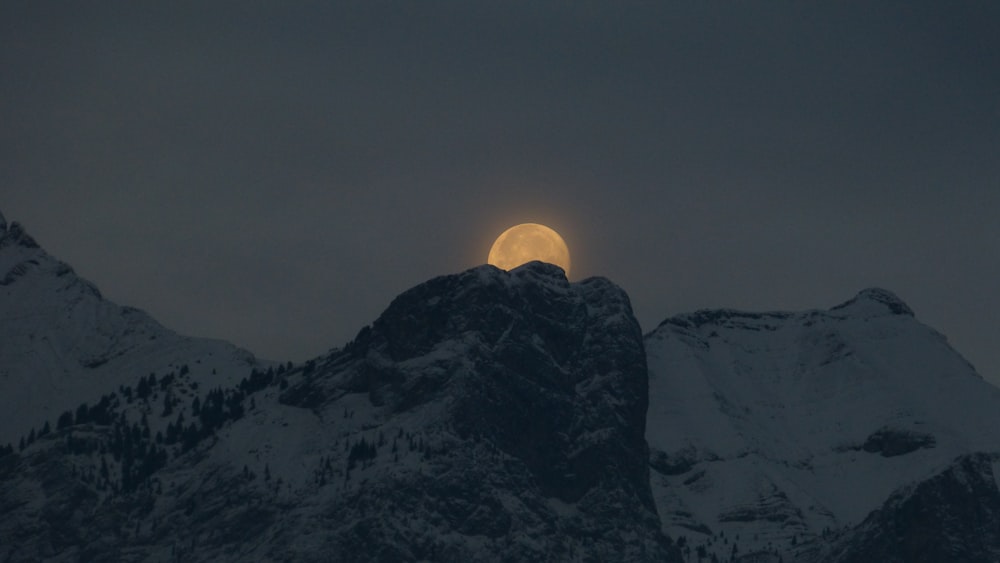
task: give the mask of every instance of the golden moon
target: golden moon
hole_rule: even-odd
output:
[[[510,270],[525,263],[536,260],[556,265],[562,268],[568,277],[571,263],[568,248],[562,237],[554,230],[544,225],[533,223],[525,223],[511,227],[505,231],[497,238],[489,252],[488,260],[489,264],[505,270]]]

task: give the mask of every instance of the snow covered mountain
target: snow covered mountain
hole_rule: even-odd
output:
[[[190,383],[182,392],[193,395],[190,384],[199,384],[204,388],[233,384],[256,367],[262,367],[250,353],[221,341],[183,337],[165,328],[140,310],[119,306],[104,299],[95,286],[76,275],[71,267],[47,254],[18,222],[9,223],[0,214],[0,447],[17,446],[20,438],[29,436],[32,430],[41,431],[43,421],[55,421],[60,414],[85,402],[93,402],[122,385],[135,386],[139,379],[154,373],[158,378],[171,374]]]
[[[177,336],[138,310],[113,305],[69,267],[45,253],[19,225],[0,220],[0,515],[0,561],[740,561],[744,563],[989,562],[1000,560],[1000,390],[984,382],[940,334],[917,321],[909,307],[888,291],[872,288],[829,310],[760,313],[708,310],[672,317],[643,338],[625,292],[602,277],[570,284],[558,267],[534,262],[507,273],[487,265],[429,281],[399,295],[380,317],[343,348],[300,365],[261,362],[227,343]]]
[[[645,338],[651,389],[646,435],[651,449],[652,486],[665,533],[684,538],[689,548],[727,559],[734,553],[755,554],[760,560],[811,561],[990,561],[1000,550],[994,529],[991,552],[945,558],[915,559],[912,549],[928,531],[900,511],[915,494],[929,496],[934,483],[974,482],[987,510],[999,499],[991,465],[983,460],[1000,451],[1000,390],[982,380],[969,363],[949,346],[944,336],[917,321],[908,306],[885,289],[868,289],[833,309],[790,313],[750,313],[731,310],[701,311],[668,319]],[[945,513],[956,508],[945,502],[969,497],[944,495],[930,507]],[[977,526],[965,521],[956,528],[968,536]],[[1000,525],[998,511],[978,519]],[[901,556],[907,543],[912,553]]]
[[[343,349],[298,366],[257,371],[233,387],[215,389],[201,400],[178,403],[167,413],[131,388],[80,411],[22,451],[0,457],[0,560],[65,559],[69,560],[298,561],[679,561],[679,552],[661,532],[650,487],[645,428],[647,385],[642,335],[623,290],[600,278],[569,284],[560,268],[533,262],[508,273],[488,265],[431,280],[398,296],[382,316]],[[169,380],[160,391],[169,396],[177,382]]]

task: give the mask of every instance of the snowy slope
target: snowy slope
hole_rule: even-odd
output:
[[[870,288],[834,309],[791,313],[750,313],[730,310],[704,311],[670,318],[645,337],[650,379],[647,437],[651,449],[652,485],[665,532],[687,536],[692,545],[709,545],[709,552],[729,557],[734,542],[742,553],[772,550],[793,561],[803,545],[843,528],[856,526],[898,489],[937,474],[963,453],[1000,450],[1000,391],[983,380],[940,334],[917,321],[908,307],[888,291]]]
[[[0,215],[0,446],[14,445],[33,428],[39,431],[46,420],[54,425],[59,414],[86,402],[93,402],[103,394],[116,390],[121,385],[135,386],[139,379],[152,373],[161,376],[171,373],[179,374],[186,364],[189,378],[206,388],[232,384],[260,365],[250,353],[221,341],[183,337],[165,328],[140,310],[120,306],[105,300],[93,285],[76,275],[71,267],[47,254],[18,223],[8,224]]]
[[[600,277],[571,284],[555,266],[533,263],[507,273],[489,265],[431,280],[398,296],[383,314],[343,349],[298,366],[280,366],[193,401],[186,398],[166,416],[143,400],[111,399],[18,452],[0,458],[0,560],[16,560],[279,561],[678,561],[678,554],[661,531],[650,487],[644,416],[647,406],[646,361],[639,327],[624,291]],[[160,393],[179,393],[171,379]]]
[[[737,560],[754,563],[895,561],[993,562],[1000,553],[1000,390],[984,382],[943,336],[917,321],[908,306],[886,290],[869,289],[831,310],[759,313],[717,309],[673,317],[642,338],[626,293],[602,277],[570,284],[557,267],[534,262],[509,273],[486,266],[431,280],[402,294],[348,346],[297,366],[261,362],[227,343],[176,336],[140,311],[111,304],[68,266],[46,254],[23,229],[0,218],[0,515],[0,560],[273,561],[367,560],[372,561],[662,561]]]

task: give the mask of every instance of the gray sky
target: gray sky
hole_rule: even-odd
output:
[[[760,2],[311,2],[71,3],[6,1],[0,8],[0,210],[119,303],[139,306],[179,332],[230,340],[266,358],[302,360],[342,344],[378,315],[398,292],[435,276],[484,263],[492,239],[512,223],[547,223],[562,234],[573,252],[574,278],[604,275],[624,286],[646,331],[668,316],[698,308],[793,309],[829,307],[872,285],[892,289],[995,383],[1000,383],[1000,223],[1000,4],[993,2]]]

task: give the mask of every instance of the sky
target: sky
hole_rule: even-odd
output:
[[[759,311],[828,308],[873,285],[894,291],[994,383],[1000,384],[1000,5],[994,2],[533,2],[13,2],[0,5],[0,210],[117,303],[139,307],[180,333],[226,339],[268,359],[301,361],[346,343],[400,292],[430,278],[483,264],[494,237],[518,222],[543,222],[563,235],[573,255],[572,280],[604,275],[627,290],[644,331],[675,314],[719,306]]]

